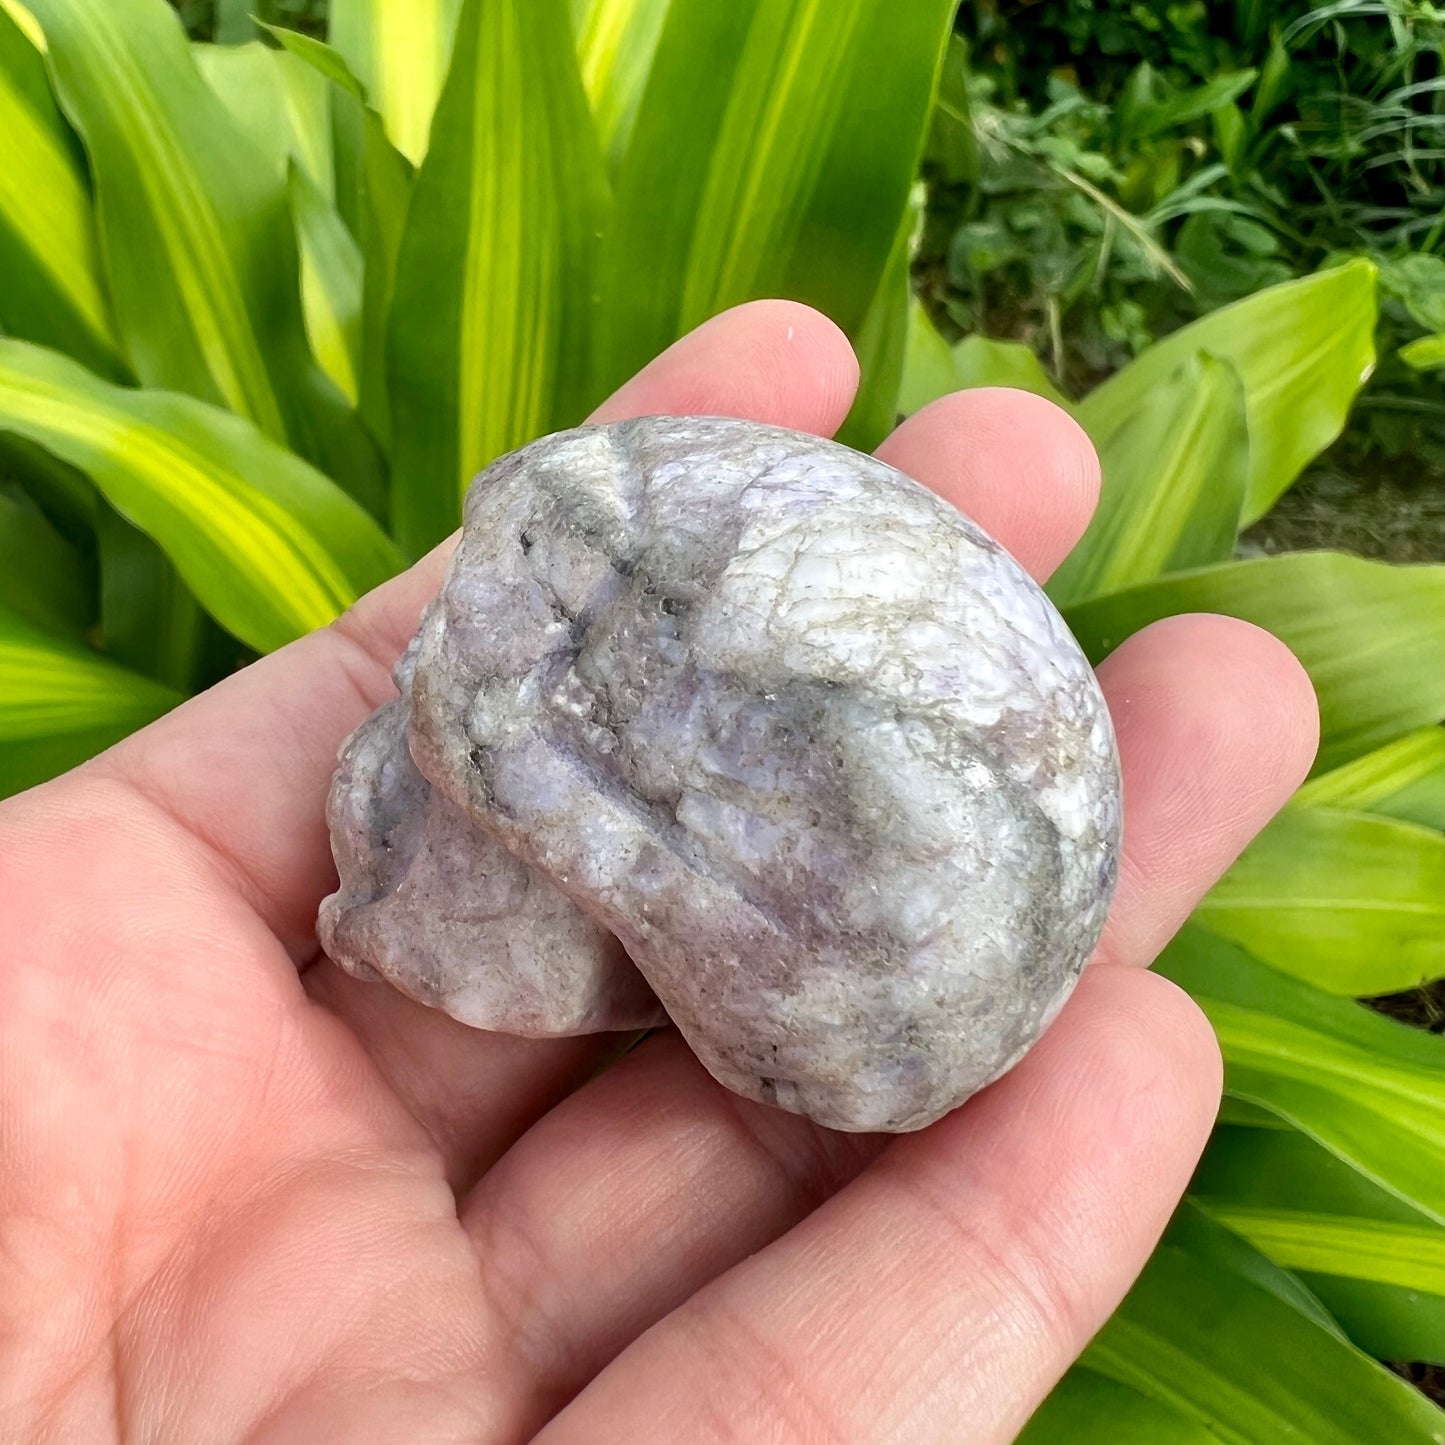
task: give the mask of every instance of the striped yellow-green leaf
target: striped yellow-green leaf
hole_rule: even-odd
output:
[[[1445,580],[1445,566],[1392,566],[1321,552],[1249,560],[1181,573],[1068,608],[1067,618],[1095,662],[1147,624],[1165,616],[1203,611],[1220,612],[1253,622],[1282,638],[1308,668],[1320,700],[1323,737],[1317,772],[1328,771],[1445,715]]]
[[[77,550],[57,531],[24,488],[16,481],[0,479],[0,607],[60,634],[77,636],[91,619],[95,604],[94,591]]]
[[[335,196],[329,86],[325,77],[296,54],[255,41],[237,45],[196,43],[191,52],[201,73],[237,125],[247,133],[278,175],[285,175],[289,161],[297,162],[328,198]]]
[[[359,402],[363,339],[363,254],[332,202],[308,173],[293,161],[290,168],[288,183],[302,261],[302,299],[307,332],[315,357],[351,404]]]
[[[1293,806],[1330,806],[1369,812],[1445,831],[1445,727],[1431,726],[1410,734],[1335,771],[1313,779],[1294,797]]]
[[[579,75],[565,0],[467,0],[462,12],[449,80],[438,107],[433,143],[416,179],[399,255],[392,303],[388,368],[393,408],[393,530],[406,549],[417,554],[448,533],[458,522],[464,486],[478,469],[502,453],[557,426],[583,419],[582,382],[594,244],[606,210],[602,164]]]
[[[1228,1126],[1217,1130],[1190,1190],[1211,1215],[1248,1240],[1279,1265],[1298,1274],[1358,1345],[1380,1358],[1445,1363],[1445,1229],[1381,1189],[1296,1130],[1265,1130]]]
[[[599,310],[594,342],[595,396],[610,390],[681,334],[731,304],[766,295],[786,296],[818,306],[854,336],[859,333],[885,270],[912,185],[928,121],[933,87],[955,6],[948,0],[693,0],[671,0],[617,184],[616,220],[604,244],[598,284]]]
[[[1159,342],[1087,398],[1091,430],[1097,445],[1107,446],[1114,432],[1130,423],[1149,392],[1194,353],[1205,351],[1232,363],[1242,377],[1249,419],[1252,459],[1243,519],[1246,525],[1264,515],[1311,461],[1340,435],[1358,392],[1375,367],[1376,267],[1361,260],[1307,279],[1270,288],[1213,314]]]
[[[330,89],[325,77],[296,55],[256,43],[234,46],[199,44],[192,49],[203,75],[242,128],[287,179],[289,199],[300,254],[303,315],[313,355],[352,405],[358,402],[362,320],[363,263],[361,249],[334,206],[335,182],[332,151]]]
[[[32,25],[23,29],[9,9],[0,4],[0,327],[11,334],[65,350],[95,369],[118,378],[124,374],[100,262],[94,214],[82,157],[54,103]]]
[[[369,96],[383,118],[389,138],[408,159],[419,165],[427,150],[433,115],[446,77],[462,0],[411,0],[403,6],[394,0],[331,0],[329,15],[329,40],[366,88]]]
[[[1355,1348],[1288,1276],[1200,1212],[1185,1207],[1120,1309],[1084,1354],[1083,1365],[1200,1424],[1211,1439],[1233,1445],[1358,1445],[1364,1441],[1390,1441],[1394,1445],[1437,1445],[1445,1428],[1445,1416],[1410,1386]],[[1051,1437],[1061,1443],[1073,1439],[1066,1433]]]
[[[367,103],[366,90],[337,52],[313,38],[277,27],[267,27],[278,43],[332,83],[336,207],[360,245],[362,260],[361,330],[358,387],[361,414],[385,451],[390,451],[390,401],[385,376],[385,343],[398,253],[413,180],[412,166],[388,140],[379,114]]]
[[[1201,1422],[1173,1406],[1084,1367],[1077,1366],[1063,1379],[1017,1439],[1017,1445],[1218,1445],[1218,1438]]]
[[[604,153],[614,171],[627,147],[671,0],[572,0],[571,7],[582,77]]]
[[[65,770],[164,713],[183,699],[178,693],[107,661],[79,643],[59,637],[0,606],[0,796],[10,795]]]
[[[1195,352],[1144,392],[1133,415],[1098,438],[1103,484],[1099,506],[1087,534],[1050,582],[1050,594],[1061,606],[1152,579],[1166,573],[1227,560],[1232,556],[1250,474],[1251,447],[1245,391],[1239,374],[1230,362]],[[1087,399],[1076,412],[1086,429],[1092,430],[1096,410]]]
[[[269,650],[331,620],[356,597],[397,570],[400,560],[383,533],[363,510],[332,483],[240,418],[179,395],[119,388],[100,381],[66,358],[21,342],[0,339],[0,431],[15,432],[85,472],[117,510],[158,542],[198,599],[225,628],[256,649]]]
[[[29,0],[48,40],[50,70],[63,108],[85,143],[95,180],[103,251],[120,334],[134,372],[148,385],[186,392],[232,410],[302,454],[371,506],[381,505],[380,462],[358,419],[312,358],[304,327],[285,175],[235,122],[199,73],[175,12],[162,0]]]
[[[1257,961],[1233,944],[1191,923],[1160,957],[1159,970],[1191,993],[1214,1026],[1224,1054],[1227,1091],[1284,1118],[1381,1187],[1437,1223],[1445,1223],[1445,1039],[1404,1026],[1345,999],[1328,996]]]
[[[1353,997],[1395,993],[1445,975],[1445,833],[1368,814],[1318,807],[1289,809],[1266,829],[1198,908],[1195,920],[1276,968],[1332,993]]]

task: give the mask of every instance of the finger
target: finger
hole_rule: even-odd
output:
[[[510,1361],[504,1375],[514,1386],[498,1406],[495,1439],[527,1439],[633,1340],[700,1288],[798,1223],[883,1150],[885,1137],[839,1133],[726,1092],[709,1076],[676,1031],[653,1037],[554,1109],[494,1165],[464,1202],[461,1217],[481,1259],[487,1286],[489,1347]]]
[[[537,1123],[467,1201],[463,1217],[486,1259],[526,1258],[528,1309],[508,1327],[536,1362],[539,1403],[565,1400],[631,1340],[726,1267],[778,1236],[867,1162],[871,1142],[841,1142],[806,1121],[737,1100],[711,1084],[680,1044],[653,1041]],[[1307,769],[1313,738],[1308,682],[1284,647],[1243,623],[1212,617],[1170,620],[1140,634],[1100,671],[1106,695],[1117,720],[1126,783],[1123,878],[1111,919],[1105,956],[1141,963],[1178,928],[1197,900]],[[551,1197],[575,1202],[566,1221],[541,1206]]]
[[[103,766],[122,775],[199,839],[293,952],[304,956],[313,948],[316,907],[335,882],[323,820],[325,796],[339,743],[391,691],[389,668],[417,626],[421,610],[437,590],[446,557],[442,550],[367,598],[336,626],[309,636],[208,691],[108,754]],[[730,310],[679,342],[602,408],[598,418],[615,419],[626,414],[701,411],[751,416],[806,430],[831,434],[847,412],[858,370],[850,346],[832,322],[807,307],[785,302],[760,302]]]
[[[934,1128],[894,1143],[863,1174],[791,1232],[720,1277],[636,1341],[536,1438],[549,1445],[661,1433],[687,1440],[955,1440],[965,1419],[970,1442],[1009,1442],[1116,1305],[1158,1241],[1208,1136],[1217,1107],[1221,1068],[1212,1032],[1192,1001],[1166,981],[1140,971],[1092,969],[1057,1027],[1013,1074]]]
[[[1100,490],[1100,466],[1094,449],[1084,430],[1062,409],[1032,394],[1004,389],[982,389],[945,396],[908,418],[878,450],[879,458],[932,488],[1007,547],[1034,577],[1045,580],[1077,544],[1093,516]]]
[[[1119,739],[1124,781],[1125,825],[1118,891],[1097,957],[1112,962],[1149,965],[1203,897],[1266,823],[1282,808],[1308,774],[1318,749],[1318,710],[1311,680],[1289,650],[1273,636],[1246,622],[1214,615],[1190,615],[1161,620],[1124,644],[1099,670]]]
[[[708,321],[668,349],[598,408],[591,420],[608,422],[649,415],[710,415],[742,418],[831,437],[849,413],[858,385],[858,362],[845,336],[832,322],[807,306],[785,300],[766,300],[735,308]]]

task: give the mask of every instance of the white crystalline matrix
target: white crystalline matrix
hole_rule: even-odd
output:
[[[493,464],[470,489],[463,539],[400,677],[405,692],[348,743],[329,808],[343,890],[323,907],[322,940],[345,967],[378,973],[479,1027],[544,1034],[639,1026],[664,1007],[706,1067],[727,1087],[840,1129],[905,1131],[925,1126],[1012,1067],[1056,1016],[1099,937],[1115,884],[1120,824],[1120,773],[1110,719],[1089,664],[1044,594],[999,546],[934,495],[877,460],[811,436],[725,419],[654,418],[550,436]]]

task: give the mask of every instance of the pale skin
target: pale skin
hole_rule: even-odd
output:
[[[1145,966],[1307,772],[1317,739],[1309,680],[1280,643],[1246,624],[1211,616],[1175,618],[1139,634],[1101,668],[1125,763],[1126,828],[1120,887],[1104,940],[1075,997],[1041,1045],[1006,1079],[926,1132],[893,1140],[839,1135],[723,1092],[669,1031],[606,1068],[625,1040],[524,1041],[467,1030],[379,985],[354,982],[319,955],[312,928],[318,901],[334,884],[322,809],[337,745],[391,690],[387,672],[440,580],[440,553],[364,600],[342,621],[235,676],[85,767],[0,807],[0,1437],[19,1442],[670,1442],[1009,1442],[1129,1288],[1184,1190],[1217,1109],[1221,1062],[1197,1007]],[[1037,398],[997,391],[946,397],[900,426],[880,453],[975,518],[1042,579],[1079,540],[1098,496],[1098,466],[1077,426]],[[731,311],[680,342],[602,407],[599,418],[694,412],[742,416],[828,435],[846,415],[858,372],[845,339],[809,309],[768,301]]]

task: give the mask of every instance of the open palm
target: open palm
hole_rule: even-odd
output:
[[[1206,1023],[1182,993],[1141,969],[1307,770],[1316,727],[1309,683],[1281,645],[1247,625],[1214,617],[1173,618],[1136,637],[1101,669],[1123,751],[1127,816],[1120,894],[1096,962],[1045,1042],[1007,1079],[928,1131],[892,1141],[834,1134],[723,1092],[670,1032],[655,1036],[604,1072],[627,1039],[524,1041],[470,1031],[388,990],[349,979],[316,953],[315,906],[333,884],[322,807],[337,744],[390,690],[388,671],[440,579],[436,555],[321,632],[244,671],[92,763],[0,807],[0,1440],[225,1442],[1008,1441],[1139,1272],[1182,1190],[1215,1114],[1219,1061]],[[1084,530],[1098,489],[1095,462],[1076,427],[1046,403],[1016,393],[976,392],[942,400],[898,428],[881,453],[972,515],[1042,578]],[[845,340],[818,314],[784,303],[756,303],[705,325],[633,381],[599,415],[713,412],[830,433],[847,412],[857,372]]]

